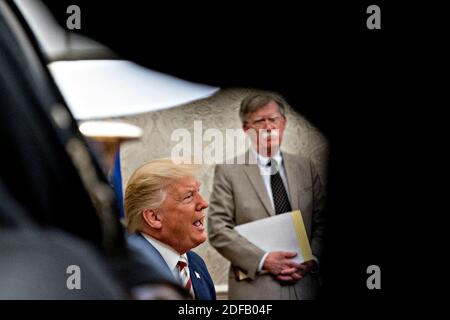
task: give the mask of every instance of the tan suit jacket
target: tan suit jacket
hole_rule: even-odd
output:
[[[232,263],[229,274],[229,299],[290,299],[294,300],[313,299],[317,297],[319,286],[317,275],[308,275],[294,284],[282,283],[269,274],[260,274],[256,271],[265,252],[234,231],[234,226],[260,219],[269,217],[275,214],[257,164],[225,164],[216,166],[208,216],[208,232],[210,243],[221,254]],[[325,194],[323,185],[320,178],[311,161],[301,156],[289,154],[282,152],[283,162],[287,179],[289,196],[293,210],[300,209],[311,246],[313,255],[320,260],[322,252],[325,222],[324,215]],[[237,281],[233,271],[233,265],[246,272],[249,279]],[[248,151],[245,158],[249,157]]]

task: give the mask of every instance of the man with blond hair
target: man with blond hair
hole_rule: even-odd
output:
[[[131,235],[128,239],[130,246],[144,253],[152,263],[159,265],[162,272],[173,277],[179,282],[194,299],[203,300],[214,300],[216,296],[213,282],[202,258],[191,250],[205,241],[207,237],[204,225],[205,219],[204,209],[209,205],[199,193],[200,183],[195,177],[197,167],[193,165],[177,164],[168,159],[152,160],[138,168],[130,178],[126,188],[125,197],[125,209],[128,231]]]

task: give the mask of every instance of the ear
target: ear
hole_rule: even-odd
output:
[[[149,227],[155,229],[161,229],[162,225],[160,217],[158,213],[153,209],[148,209],[148,208],[143,210],[143,218]]]

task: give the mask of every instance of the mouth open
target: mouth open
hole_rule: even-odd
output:
[[[194,221],[193,225],[195,229],[197,229],[199,231],[203,231],[205,230],[204,223],[204,215],[201,219]]]

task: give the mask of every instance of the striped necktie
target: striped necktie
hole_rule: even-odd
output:
[[[271,186],[274,205],[275,209],[275,213],[278,214],[284,213],[292,211],[292,210],[287,193],[280,174],[279,169],[275,160],[272,159],[268,161],[267,166],[271,166]]]
[[[177,264],[177,265],[182,283],[182,285],[191,295],[195,300],[195,296],[190,276],[186,258],[184,256],[180,256],[179,260]]]

